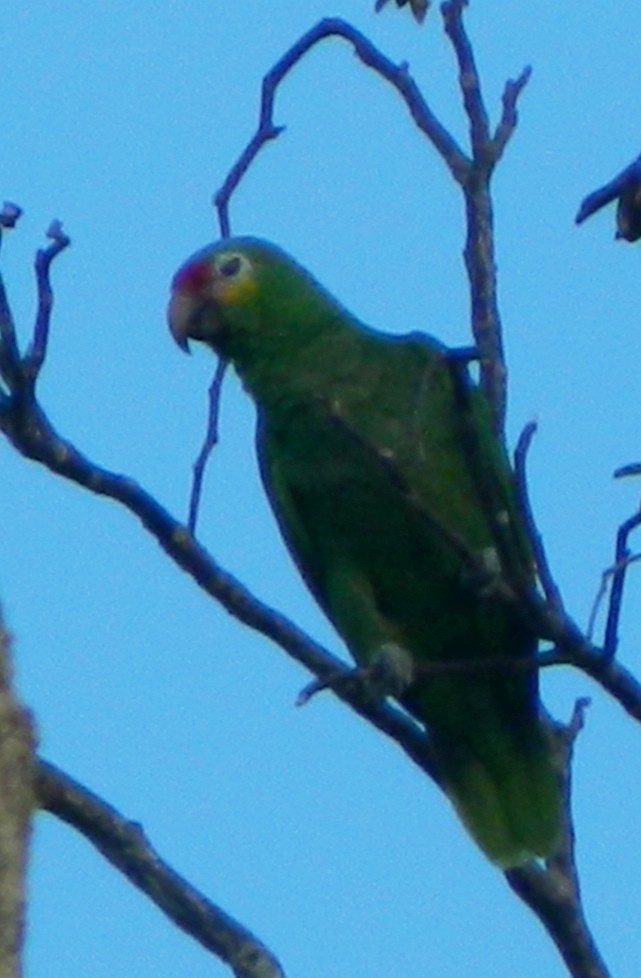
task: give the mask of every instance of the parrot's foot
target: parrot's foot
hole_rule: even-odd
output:
[[[386,642],[376,649],[369,666],[363,671],[369,673],[370,681],[378,696],[393,696],[398,698],[404,694],[412,683],[415,677],[414,661],[410,652],[402,646],[393,642]]]
[[[408,650],[393,642],[387,642],[378,647],[372,656],[370,663],[367,667],[358,667],[348,672],[337,673],[324,679],[317,679],[302,689],[296,700],[297,707],[304,705],[316,694],[326,689],[360,692],[366,699],[371,700],[392,696],[397,698],[403,695],[412,683],[415,677],[414,661]]]

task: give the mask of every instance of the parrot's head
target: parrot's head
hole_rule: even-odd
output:
[[[202,341],[223,357],[234,361],[242,368],[243,360],[272,351],[279,345],[294,345],[305,340],[305,335],[311,326],[332,317],[341,308],[305,270],[277,246],[255,238],[239,237],[226,239],[203,249],[187,260],[174,276],[168,310],[169,328],[175,340],[183,349],[187,349],[189,340]]]

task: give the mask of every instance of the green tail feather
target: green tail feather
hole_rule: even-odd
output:
[[[540,727],[537,736],[525,747],[503,741],[500,746],[495,743],[491,755],[482,757],[469,749],[469,743],[455,747],[450,743],[436,743],[444,788],[467,829],[489,859],[504,869],[521,865],[534,858],[546,858],[553,854],[558,846],[561,816],[560,789],[545,731]]]

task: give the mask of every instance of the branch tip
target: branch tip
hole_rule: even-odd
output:
[[[618,479],[624,478],[632,476],[637,476],[641,475],[641,463],[629,463],[615,469],[613,473],[613,478]]]
[[[579,697],[575,702],[570,719],[565,729],[565,734],[571,744],[574,742],[579,734],[584,729],[587,718],[587,712],[592,703],[591,697]]]
[[[9,201],[4,201],[0,213],[0,228],[7,229],[14,228],[23,213],[23,209],[18,205]]]

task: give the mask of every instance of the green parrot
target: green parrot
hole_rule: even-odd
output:
[[[396,5],[400,8],[409,4],[413,15],[418,22],[422,24],[430,4],[430,0],[395,0]],[[375,9],[376,12],[380,11],[390,0],[376,0]]]
[[[515,609],[475,575],[468,556],[477,560],[496,581],[503,560],[533,580],[532,562],[516,509],[510,467],[491,430],[487,403],[453,352],[425,334],[387,335],[359,323],[304,269],[278,247],[254,238],[236,237],[205,248],[183,264],[173,280],[168,319],[173,337],[185,348],[189,339],[201,340],[234,366],[257,408],[257,452],[263,484],[281,532],[305,582],[361,667],[390,674],[389,692],[427,729],[433,744],[440,783],[476,842],[493,862],[507,868],[554,852],[559,835],[560,797],[547,734],[540,722],[537,669],[517,666],[536,654],[537,641]],[[516,666],[482,668],[483,658],[514,659]]]

